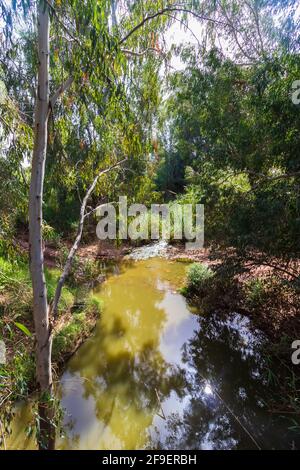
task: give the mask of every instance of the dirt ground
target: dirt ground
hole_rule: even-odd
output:
[[[299,279],[300,271],[300,260],[296,260],[288,265],[281,260],[275,259],[267,260],[258,253],[253,253],[253,259],[247,260],[243,266],[243,270],[234,275],[240,291],[246,283],[254,279],[275,279],[275,284],[271,286],[270,295],[265,300],[264,304],[256,307],[253,311],[245,312],[253,316],[258,327],[268,333],[271,338],[277,341],[284,332],[296,338],[300,330],[300,302],[293,290],[287,287],[279,290],[276,285],[276,279],[289,281]],[[168,246],[164,255],[166,259],[175,260],[183,260],[203,263],[211,267],[218,268],[235,253],[231,248],[226,251],[214,252],[208,248],[189,250],[185,250],[184,245],[177,244]],[[97,239],[81,245],[77,253],[78,257],[83,260],[90,260],[112,262],[119,262],[135,248],[128,243],[118,247],[111,241],[101,241]],[[52,245],[46,243],[44,253],[46,266],[50,268],[58,266],[60,251]],[[18,241],[21,250],[28,251],[28,241],[25,237]],[[237,307],[233,297],[232,305],[228,305],[228,309]],[[63,242],[66,248],[71,248],[71,242]],[[229,290],[224,297],[231,299],[232,294]],[[245,306],[239,305],[241,310]]]

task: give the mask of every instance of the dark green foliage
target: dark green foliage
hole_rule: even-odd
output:
[[[206,287],[214,276],[214,272],[210,268],[203,264],[199,263],[194,263],[188,268],[187,277],[187,288],[191,290],[201,290],[201,288]]]
[[[173,93],[167,104],[172,123],[171,130],[172,149],[165,157],[158,171],[158,183],[166,187],[180,189],[186,199],[192,194],[193,202],[204,203],[206,214],[206,241],[228,246],[235,246],[241,250],[256,249],[275,255],[296,256],[300,251],[300,142],[299,138],[300,118],[299,108],[291,99],[292,85],[299,75],[300,60],[298,55],[286,53],[276,55],[260,64],[249,67],[239,67],[229,60],[224,60],[217,50],[212,50],[204,59],[202,64],[195,64],[193,51],[186,52],[187,69],[173,75],[172,82]],[[178,179],[170,169],[170,162],[177,162],[185,176],[185,183],[178,188]]]

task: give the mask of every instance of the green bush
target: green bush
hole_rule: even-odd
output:
[[[30,385],[34,382],[35,366],[34,356],[28,352],[24,346],[20,345],[14,356],[11,364],[9,368],[10,372],[11,380],[14,384],[14,393],[16,397],[22,396],[28,394]]]
[[[57,361],[61,360],[65,354],[67,354],[72,351],[78,341],[82,340],[88,336],[94,326],[94,321],[91,317],[97,318],[100,314],[102,307],[101,300],[92,294],[90,294],[85,300],[81,310],[77,310],[73,313],[72,318],[54,337],[53,342],[53,359]]]
[[[60,330],[53,340],[53,358],[56,360],[60,359],[61,355],[68,353],[79,338],[83,337],[86,333],[87,325],[85,315],[83,312],[73,315],[73,319]]]
[[[96,261],[91,259],[87,259],[83,261],[82,260],[82,264],[79,270],[78,277],[81,278],[83,282],[88,283],[92,283],[96,281],[98,279],[100,270],[99,269],[99,263]]]
[[[257,278],[253,279],[252,279],[246,283],[245,288],[246,303],[251,307],[255,307],[263,304],[264,301],[266,296],[266,288],[264,280]]]
[[[84,310],[84,313],[88,315],[95,315],[93,316],[100,315],[100,314],[103,308],[103,304],[101,299],[95,295],[91,294],[89,294]]]
[[[204,287],[214,276],[214,273],[211,268],[210,268],[204,264],[200,263],[194,263],[188,268],[187,275],[187,289],[191,290],[200,289]]]
[[[9,315],[10,319],[16,319],[19,317],[25,317],[31,312],[32,298],[32,293],[31,284],[28,265],[22,262],[18,262],[18,260],[12,261],[0,257],[0,292],[4,297],[5,300],[2,306],[4,311]]]
[[[45,276],[47,285],[48,299],[49,303],[54,297],[58,281],[61,274],[60,269],[45,269]],[[70,310],[74,302],[74,293],[72,287],[71,289],[66,283],[63,287],[61,297],[59,302],[58,309],[59,313],[61,313]]]
[[[52,244],[56,247],[60,247],[61,240],[61,236],[53,227],[49,225],[44,221],[43,222],[42,230],[43,234],[43,238],[45,242],[48,242]]]

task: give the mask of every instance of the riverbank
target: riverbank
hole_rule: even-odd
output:
[[[108,241],[102,241],[96,240],[80,247],[77,256],[83,263],[87,260],[93,263],[101,262],[107,265],[122,262],[123,258],[131,257],[131,252],[135,253],[133,259],[143,259],[139,252],[147,251],[146,256],[162,256],[169,260],[173,260],[202,263],[217,272],[216,285],[206,294],[201,292],[203,307],[209,311],[220,310],[231,312],[238,311],[252,318],[256,327],[262,330],[272,342],[279,343],[284,335],[295,339],[300,338],[300,320],[299,315],[300,309],[299,294],[300,260],[296,259],[288,263],[284,260],[276,258],[267,258],[261,253],[254,252],[244,258],[238,256],[233,249],[213,250],[209,248],[186,250],[183,244],[167,245],[151,253],[152,245],[139,246],[133,246],[128,243],[118,246]],[[52,252],[51,247],[46,246],[45,254],[47,266],[52,266],[59,258],[59,253]],[[199,304],[199,298],[193,293],[193,302]]]
[[[299,298],[300,260],[296,259],[288,263],[284,260],[276,258],[267,258],[261,253],[252,252],[250,257],[240,258],[233,249],[223,250],[214,250],[207,248],[186,251],[183,244],[163,246],[161,251],[154,250],[153,255],[163,256],[167,259],[173,260],[202,263],[216,272],[215,284],[209,287],[208,292],[193,293],[192,302],[199,305],[209,313],[218,310],[226,312],[238,311],[252,318],[255,326],[264,332],[273,343],[278,344],[282,342],[282,338],[300,339],[300,305]],[[81,248],[79,252],[79,256],[96,260],[119,262],[130,254],[132,250],[136,254],[133,259],[143,259],[139,252],[145,251],[145,247],[136,248],[128,245],[117,248],[110,243],[97,241]],[[151,245],[146,247],[147,256],[151,256]]]
[[[128,257],[135,259],[143,259],[140,253],[147,251],[146,256],[162,256],[169,260],[173,260],[202,263],[216,272],[215,285],[210,287],[208,293],[200,292],[201,299],[193,292],[193,302],[199,304],[200,299],[206,311],[222,310],[226,312],[238,311],[252,318],[256,327],[262,330],[272,342],[279,342],[283,336],[300,338],[300,313],[299,292],[300,260],[296,259],[288,263],[284,260],[276,258],[267,258],[261,253],[253,253],[246,258],[239,257],[233,249],[221,250],[213,250],[209,248],[190,250],[186,251],[184,245],[179,244],[162,246],[161,251],[154,248],[151,254],[151,244],[143,247],[135,247],[128,245],[115,246],[111,243],[102,241],[96,241],[80,248],[78,254],[80,258],[89,260],[117,263]],[[129,255],[133,251],[134,256]]]
[[[189,302],[207,317],[219,314],[229,317],[233,312],[237,312],[246,318],[250,318],[252,327],[263,332],[268,341],[265,351],[265,359],[269,366],[265,366],[265,374],[274,386],[274,400],[270,400],[269,404],[271,413],[280,413],[284,416],[297,416],[300,412],[298,401],[300,382],[300,368],[292,364],[291,357],[293,351],[291,347],[293,341],[300,338],[300,306],[299,302],[300,286],[299,282],[300,268],[300,259],[295,259],[288,262],[278,258],[271,258],[257,252],[247,253],[247,256],[239,256],[234,249],[220,250],[204,249],[186,251],[183,245],[167,245],[160,242],[160,247],[156,247],[151,251],[151,245],[135,249],[129,257],[137,260],[144,259],[145,251],[147,256],[161,256],[171,261],[188,262],[190,267],[193,263],[210,269],[213,275],[208,282],[189,290],[186,285],[186,277],[182,279],[182,293],[188,298]]]
[[[237,312],[247,318],[251,319],[252,326],[265,334],[268,340],[263,354],[266,383],[271,384],[274,391],[273,396],[267,401],[271,413],[290,417],[291,423],[296,433],[300,434],[300,425],[297,419],[300,413],[299,399],[300,377],[300,368],[292,362],[292,343],[300,338],[300,325],[299,296],[300,292],[299,279],[296,274],[299,264],[296,260],[292,266],[282,266],[277,259],[258,264],[259,258],[247,262],[239,260],[235,255],[223,254],[221,259],[212,263],[200,261],[190,264],[185,285],[181,291],[193,306],[197,307],[204,315],[209,317],[220,313],[228,319],[233,312]]]
[[[0,364],[0,382],[1,388],[0,411],[1,424],[4,430],[6,424],[10,422],[12,406],[16,401],[25,400],[36,391],[34,351],[35,347],[34,328],[31,311],[32,301],[31,283],[29,273],[27,257],[19,253],[18,259],[11,262],[0,257],[0,338],[5,346],[5,363]],[[53,329],[53,350],[52,355],[53,381],[57,381],[66,363],[83,342],[90,336],[101,313],[101,302],[93,293],[91,288],[103,280],[97,263],[90,260],[76,259],[76,266],[63,290],[58,312],[59,318]],[[60,265],[59,256],[55,256],[51,264],[46,267],[45,271],[49,300],[53,297],[60,274]]]
[[[201,301],[207,310],[240,311],[252,317],[257,327],[264,331],[272,341],[278,342],[283,335],[300,339],[299,295],[300,259],[288,263],[284,260],[273,258],[266,259],[261,253],[253,253],[244,258],[239,257],[233,249],[221,250],[214,250],[207,248],[186,251],[183,244],[166,245],[160,250],[155,250],[151,255],[152,245],[137,247],[128,243],[117,246],[109,241],[93,240],[81,246],[78,251],[72,272],[74,286],[85,282],[92,286],[101,283],[105,277],[105,273],[109,266],[119,263],[132,252],[136,253],[133,259],[143,259],[139,252],[147,251],[146,256],[162,256],[170,260],[175,260],[202,263],[216,272],[215,285],[207,294],[201,292]],[[62,266],[64,254],[71,244],[66,240],[61,247],[45,243],[45,264],[48,269],[58,269]],[[19,242],[20,249],[26,254],[28,248],[28,241],[24,237]],[[194,291],[193,302],[200,303]]]
[[[165,258],[153,256],[136,262],[124,262],[117,275],[110,276],[97,294],[105,306],[93,334],[69,361],[55,388],[55,398],[61,411],[55,447],[59,449],[129,449],[152,448],[174,449],[191,447],[195,449],[262,449],[300,447],[295,435],[291,428],[290,415],[278,415],[279,402],[271,403],[279,388],[268,381],[266,353],[267,340],[261,332],[255,329],[249,319],[238,313],[207,315],[189,304],[179,291],[186,274],[187,263],[171,261]],[[7,440],[7,448],[13,449],[34,448],[34,434],[30,442],[23,437],[28,426],[33,423],[31,403],[26,401],[15,418],[11,436]],[[273,364],[272,371],[278,373],[278,367]],[[135,251],[132,256],[141,255],[141,251]],[[158,252],[155,245],[153,253]]]
[[[183,259],[202,264],[210,268],[214,274],[213,280],[197,289],[192,290],[188,295],[192,301],[208,313],[220,310],[226,312],[237,311],[251,317],[256,327],[262,330],[272,342],[280,342],[283,336],[287,336],[295,339],[300,338],[299,291],[300,260],[295,260],[289,264],[279,259],[265,259],[262,254],[254,253],[248,258],[241,258],[232,250],[218,252],[209,250],[195,250],[187,253],[179,247],[171,250],[168,259]]]

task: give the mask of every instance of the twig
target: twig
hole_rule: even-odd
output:
[[[81,47],[82,47],[82,45],[79,39],[74,36],[68,29],[63,22],[59,17],[59,16],[52,4],[47,0],[45,0],[45,2],[49,7],[59,24],[61,25],[64,30],[71,38],[74,41]]]
[[[153,47],[150,47],[140,52],[138,51],[134,51],[127,49],[121,49],[121,53],[122,52],[126,54],[140,57],[144,55],[148,52],[154,52],[159,54],[163,53],[162,52]]]
[[[179,22],[180,23],[189,31],[196,40],[198,44],[199,49],[200,47],[200,42],[198,38],[191,28],[182,20],[178,18],[175,16],[167,14],[166,16],[167,16],[172,19]]]
[[[157,390],[155,387],[156,396],[162,413],[162,415],[158,414],[158,417],[159,415],[162,419],[166,420],[166,417],[162,407],[161,401]]]
[[[84,221],[87,213],[85,213],[88,200],[96,186],[97,183],[100,177],[121,165],[123,163],[128,159],[125,158],[105,170],[101,171],[94,179],[91,185],[84,196],[80,211],[80,215],[77,233],[75,240],[70,250],[62,273],[59,279],[56,289],[55,293],[54,298],[50,306],[50,312],[53,316],[53,320],[57,315],[58,304],[60,299],[63,286],[69,274],[72,265],[73,259],[78,249],[81,240],[83,229]]]
[[[134,27],[120,40],[119,45],[123,44],[129,37],[146,23],[149,21],[154,19],[169,12],[179,12],[186,13],[190,14],[199,19],[217,24],[224,26],[230,26],[230,25],[222,21],[217,20],[203,15],[200,15],[192,10],[186,8],[176,7],[167,7],[158,11],[143,18],[143,20]]]
[[[89,217],[91,214],[95,212],[102,207],[107,206],[108,203],[107,203],[103,203],[99,205],[94,208],[92,208],[89,212],[85,213],[85,218]],[[109,202],[109,204],[117,204],[117,202],[115,201],[111,202]]]
[[[14,392],[10,391],[2,400],[0,403],[0,409],[1,407],[8,399],[12,394]]]

